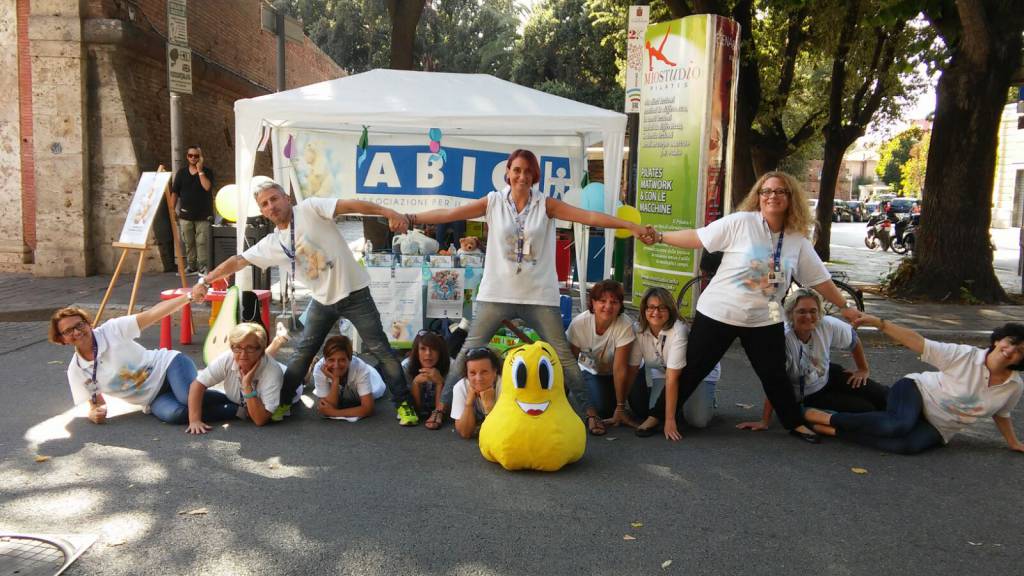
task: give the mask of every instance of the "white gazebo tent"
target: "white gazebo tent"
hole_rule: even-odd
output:
[[[529,147],[529,141],[576,148],[579,165],[572,172],[581,175],[586,171],[586,147],[601,142],[604,148],[605,212],[611,215],[620,185],[626,115],[537,91],[484,74],[433,73],[379,69],[256,98],[235,101],[235,171],[239,194],[246,194],[250,187],[259,140],[266,126],[272,131],[275,180],[283,183],[282,164],[277,138],[280,129],[359,133],[367,125],[372,134],[407,134],[422,133],[431,128],[439,128],[447,135],[469,136],[481,140]],[[577,251],[577,268],[581,282],[585,280],[588,246],[586,228],[578,225],[574,227]],[[606,229],[605,274],[611,269],[613,232]],[[244,221],[247,201],[239,201],[240,221]],[[242,251],[244,236],[243,227],[239,227],[238,250]],[[579,202],[579,190],[566,196],[570,202]]]

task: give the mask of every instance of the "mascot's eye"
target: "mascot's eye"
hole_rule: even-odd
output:
[[[552,388],[553,384],[553,370],[550,359],[541,357],[538,368],[538,374],[541,388],[547,390]]]
[[[516,388],[522,389],[526,387],[528,372],[525,362],[520,358],[516,358],[514,362],[513,370],[515,383],[514,383]]]

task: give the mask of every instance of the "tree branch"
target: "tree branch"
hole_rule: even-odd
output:
[[[961,46],[966,57],[974,66],[983,67],[987,65],[990,51],[990,31],[986,19],[985,8],[979,0],[956,0],[956,5],[963,31]]]

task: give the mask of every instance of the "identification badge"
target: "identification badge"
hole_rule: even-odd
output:
[[[597,373],[596,362],[589,350],[584,350],[579,353],[578,362],[582,368],[592,373]]]
[[[768,275],[768,281],[769,285],[774,286],[778,286],[780,282],[778,275],[774,272],[770,272]]]
[[[523,245],[523,256],[527,256],[531,255],[531,244],[529,240],[524,240]]]
[[[776,323],[781,322],[782,315],[781,311],[781,307],[779,303],[773,300],[769,302],[769,317],[772,323]]]

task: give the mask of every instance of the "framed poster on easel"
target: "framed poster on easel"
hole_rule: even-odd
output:
[[[176,260],[182,288],[187,288],[185,279],[177,224],[170,198],[170,188],[171,172],[144,172],[141,176],[129,208],[120,236],[111,246],[122,250],[109,285],[95,317],[94,325],[98,325],[106,304],[115,286],[122,267],[130,251],[138,251],[138,264],[130,297],[128,314],[132,313],[141,276],[143,259],[148,245],[149,232],[159,208],[159,204],[162,200],[168,204]]]

